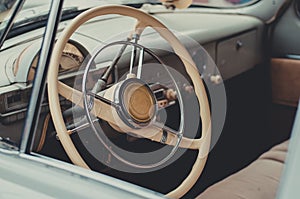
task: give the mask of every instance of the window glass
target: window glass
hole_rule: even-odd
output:
[[[3,19],[3,20],[0,26],[0,32],[8,27],[12,27],[9,31],[1,47],[0,56],[1,63],[0,70],[0,141],[9,145],[14,145],[17,149],[20,145],[22,134],[28,109],[29,102],[32,96],[32,86],[34,78],[34,72],[37,66],[38,58],[38,54],[41,48],[42,36],[44,33],[44,28],[38,29],[40,31],[32,32],[36,30],[36,24],[37,20],[42,18],[31,18],[31,22],[27,19],[38,11],[42,11],[32,5],[32,1],[27,2],[26,1],[14,20],[12,20],[12,12],[17,9],[19,9],[16,5],[20,6],[20,5],[11,0],[0,0],[0,15]],[[49,12],[49,3],[45,4],[43,11]],[[45,112],[47,108],[45,104],[46,100],[41,111]],[[14,22],[14,25],[8,24]],[[0,147],[4,147],[2,143]]]
[[[17,7],[14,7],[16,0],[0,0],[0,38],[3,37],[4,33],[6,28],[8,28],[9,22],[10,17],[16,8]]]

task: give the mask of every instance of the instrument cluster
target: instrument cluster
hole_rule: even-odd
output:
[[[11,64],[6,66],[6,70],[12,70],[8,72],[13,76],[8,78],[12,80],[10,85],[2,86],[0,93],[0,122],[3,124],[10,124],[17,121],[25,118],[26,113],[29,102],[31,95],[31,90],[33,81],[38,64],[39,54],[38,43],[33,43],[27,47],[17,56],[13,55],[14,60],[9,62]],[[60,63],[59,70],[60,79],[65,82],[69,84],[73,84],[75,80],[75,76],[79,73],[79,69],[88,53],[82,46],[75,42],[71,41],[66,44],[62,56]],[[47,96],[45,96],[42,107],[42,111],[48,111],[48,107]]]

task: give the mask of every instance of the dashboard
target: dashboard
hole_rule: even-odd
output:
[[[197,12],[171,11],[163,11],[163,13],[160,8],[156,10],[152,8],[151,13],[175,33],[190,52],[193,53],[193,45],[184,38],[188,37],[202,45],[216,64],[224,80],[232,78],[254,67],[262,61],[263,29],[263,22],[256,18],[249,16],[217,14],[210,14]],[[31,91],[32,83],[36,68],[43,29],[39,29],[11,39],[6,42],[3,47],[0,55],[0,59],[4,64],[0,69],[1,74],[7,74],[0,81],[0,122],[4,125],[12,124],[17,121],[24,119]],[[74,77],[80,73],[79,69],[87,56],[98,46],[103,45],[116,38],[125,38],[134,27],[135,21],[129,18],[110,15],[103,17],[98,17],[88,22],[78,29],[65,48],[62,57],[60,67],[60,79],[70,84],[74,84]],[[157,37],[157,33],[150,30],[146,29],[140,44],[147,46],[155,46],[156,49],[165,49],[164,43],[161,38]],[[109,63],[105,60],[97,60],[97,75],[104,72]],[[215,71],[206,71],[201,64],[197,66],[200,71],[210,75],[214,75]],[[172,65],[174,58],[170,55],[164,51],[159,56],[164,57],[168,57]],[[44,101],[43,111],[48,111],[47,96]],[[68,22],[62,22],[59,28],[60,31],[66,27]],[[113,76],[110,81],[114,81]]]

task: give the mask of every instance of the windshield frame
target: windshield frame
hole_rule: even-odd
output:
[[[30,99],[24,126],[21,138],[20,148],[20,152],[30,154],[32,150],[34,138],[37,126],[37,121],[40,115],[41,107],[43,100],[45,92],[48,69],[55,41],[57,31],[60,21],[62,13],[63,5],[64,0],[52,0],[49,13],[49,16],[44,34],[39,58],[36,72],[34,80]]]

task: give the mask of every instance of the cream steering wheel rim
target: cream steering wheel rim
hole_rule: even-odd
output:
[[[64,149],[71,160],[74,164],[86,168],[90,169],[84,160],[83,160],[72,141],[67,131],[62,115],[59,99],[59,94],[63,93],[66,85],[58,81],[58,75],[60,59],[64,48],[67,42],[71,36],[82,24],[91,19],[98,16],[110,14],[117,14],[134,18],[143,23],[142,26],[145,27],[149,26],[156,30],[172,47],[175,53],[179,56],[185,67],[187,73],[191,78],[200,107],[200,115],[202,123],[202,136],[199,140],[194,138],[190,148],[198,150],[198,156],[190,172],[184,181],[176,188],[167,194],[168,197],[175,198],[181,198],[192,187],[200,176],[205,165],[210,146],[211,132],[211,120],[208,100],[205,88],[197,68],[191,57],[185,48],[171,31],[170,31],[160,22],[148,14],[133,8],[122,6],[101,6],[86,11],[76,17],[72,21],[62,33],[58,39],[53,50],[48,73],[48,91],[50,112],[58,136],[62,144]],[[63,96],[70,100],[72,98],[69,93]],[[77,102],[82,104],[82,98]],[[185,144],[183,140],[183,145]]]

